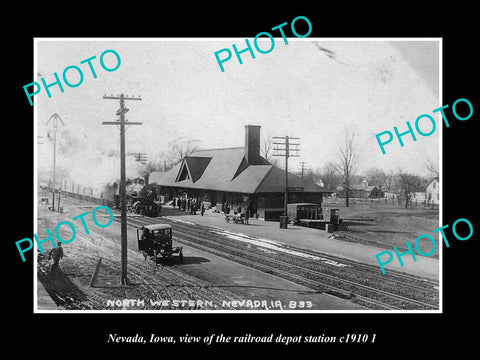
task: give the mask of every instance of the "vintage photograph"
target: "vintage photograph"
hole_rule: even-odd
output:
[[[274,33],[275,39],[212,38],[35,38],[35,76],[25,101],[34,102],[35,128],[35,228],[34,255],[35,312],[427,312],[442,311],[442,238],[439,231],[442,208],[442,116],[436,109],[442,107],[442,42],[440,38],[288,38],[288,44]]]

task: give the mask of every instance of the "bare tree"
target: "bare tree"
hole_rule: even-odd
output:
[[[385,173],[386,176],[385,177],[384,183],[382,187],[383,189],[387,191],[391,191],[394,183],[395,175],[393,171],[394,170],[389,170],[388,173]]]
[[[412,194],[415,190],[421,186],[423,180],[419,176],[409,173],[403,172],[400,168],[398,171],[397,178],[399,189],[403,194],[405,198],[405,208],[407,208],[412,198]]]
[[[337,169],[336,165],[332,162],[328,162],[328,163],[324,165],[321,171],[318,175],[319,177],[322,181],[325,187],[326,188],[332,190],[336,188],[341,182],[341,180],[337,171]]]
[[[358,169],[359,155],[358,149],[355,140],[355,133],[352,131],[351,135],[347,129],[346,132],[344,142],[338,149],[337,157],[336,170],[339,175],[341,180],[341,184],[345,192],[346,201],[345,204],[348,208],[351,189],[353,183],[353,179]]]
[[[367,171],[365,175],[366,179],[369,184],[369,185],[373,185],[382,188],[384,185],[386,181],[387,176],[385,172],[381,169],[376,167],[372,167]]]
[[[274,146],[272,137],[268,136],[268,137],[264,138],[262,142],[261,141],[261,146],[260,150],[261,154],[266,160],[272,164],[272,165],[277,166],[279,165],[279,159],[273,155],[273,152]]]
[[[434,177],[439,177],[439,167],[438,162],[434,162],[430,159],[429,158],[426,162],[425,166],[430,173],[431,176]]]
[[[183,160],[185,157],[190,155],[198,149],[199,144],[199,140],[189,139],[184,138],[186,137],[179,137],[169,142],[167,150],[161,151],[156,154],[150,158],[146,166],[149,171],[167,171]]]
[[[182,161],[184,157],[188,156],[194,152],[198,148],[199,144],[198,145],[199,140],[185,139],[183,136],[174,140],[172,148],[172,152],[173,158],[172,158],[174,165],[179,162]]]
[[[367,181],[370,185],[374,185],[380,187],[384,191],[391,191],[393,186],[395,182],[395,174],[393,170],[385,171],[381,169],[376,167],[372,167],[366,172],[365,176]]]

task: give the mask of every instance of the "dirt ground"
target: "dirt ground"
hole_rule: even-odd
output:
[[[439,233],[432,234],[432,230],[436,229],[440,227],[438,209],[426,209],[422,207],[406,208],[396,205],[390,205],[352,201],[348,208],[338,202],[326,201],[322,206],[326,208],[336,208],[340,209],[340,216],[348,227],[348,231],[336,231],[337,238],[346,241],[350,241],[379,247],[391,250],[393,246],[397,246],[399,250],[407,250],[406,241],[409,241],[413,248],[417,237],[423,234],[429,234],[436,240],[435,251],[430,257],[438,258],[439,254]],[[419,241],[419,247],[422,252],[429,253],[433,247],[432,243],[425,238]]]
[[[59,222],[68,221],[74,224],[76,231],[76,236],[72,242],[63,245],[65,255],[58,270],[51,270],[51,262],[47,255],[52,246],[50,241],[43,243],[44,255],[37,251],[37,278],[54,301],[59,309],[78,310],[118,310],[155,309],[168,310],[209,308],[197,303],[187,303],[187,300],[201,299],[205,302],[210,301],[214,304],[219,304],[223,300],[237,300],[236,296],[224,289],[208,289],[208,284],[175,270],[175,266],[155,266],[153,261],[146,260],[130,241],[128,252],[128,276],[131,283],[129,287],[120,285],[121,272],[119,259],[121,252],[119,237],[121,225],[115,221],[109,226],[103,229],[96,226],[92,220],[91,214],[95,206],[69,206],[66,200],[63,213],[49,211],[45,205],[38,205],[38,220],[37,235],[40,240],[47,238],[47,227],[53,234]],[[73,237],[69,227],[65,225],[58,228],[60,237],[67,240]],[[83,217],[90,234],[87,234],[79,219],[73,221],[72,218],[85,212],[90,213]],[[101,263],[95,285],[90,288],[90,280],[101,258]],[[124,299],[149,299],[143,303],[134,301],[127,304],[118,302]],[[101,215],[99,210],[97,220],[102,223]],[[130,239],[136,235],[129,234]],[[154,302],[162,299],[162,303]],[[172,300],[182,300],[176,303]]]

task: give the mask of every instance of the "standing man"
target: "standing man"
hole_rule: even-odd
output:
[[[192,198],[191,205],[190,213],[194,215],[196,215],[196,198]]]
[[[51,267],[51,271],[55,271],[58,270],[59,264],[60,259],[62,259],[64,255],[63,251],[62,244],[61,242],[57,242],[57,248],[54,248],[50,251],[49,256],[49,260],[52,259],[53,259],[53,263]]]

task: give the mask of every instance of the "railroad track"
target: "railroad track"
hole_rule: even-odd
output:
[[[298,265],[289,261],[276,258],[237,246],[233,246],[234,242],[227,244],[218,242],[218,236],[212,241],[212,233],[204,231],[204,227],[197,227],[193,230],[190,225],[164,218],[128,218],[127,223],[132,226],[137,227],[148,224],[161,222],[175,224],[175,241],[198,249],[245,265],[317,290],[354,301],[369,308],[394,310],[415,309],[438,309],[435,304],[417,300],[353,281]],[[392,280],[396,285],[400,284],[416,291],[423,291],[430,294],[438,294],[436,290],[401,282],[401,275],[397,273],[397,279]],[[364,271],[355,269],[349,269],[358,274],[372,276]],[[351,261],[340,260],[355,266],[359,265]],[[363,265],[365,269],[369,265]],[[430,285],[435,284],[431,281]],[[317,252],[312,252],[317,255]]]
[[[379,275],[378,268],[371,265],[360,263],[343,258],[322,254],[316,251],[284,246],[304,253],[322,257],[348,265],[348,267],[333,270],[342,276],[332,275],[332,267],[314,260],[308,261],[297,257],[295,262],[295,255],[267,255],[261,253],[252,246],[249,250],[243,242],[229,241],[225,236],[212,233],[213,228],[197,225],[193,228],[189,224],[163,217],[157,218],[139,217],[135,218],[127,217],[127,223],[134,227],[160,222],[174,224],[175,241],[219,256],[314,289],[352,300],[369,308],[399,310],[438,309],[438,283],[433,281],[391,271],[386,275]],[[406,294],[417,295],[421,298],[426,297],[428,301],[421,300],[404,296]],[[383,289],[365,284],[365,283],[377,282]],[[392,291],[401,291],[402,295]],[[297,265],[300,259],[302,265]],[[384,289],[390,287],[391,291]],[[119,221],[118,216],[114,219]]]
[[[336,262],[345,264],[355,269],[355,273],[372,278],[382,279],[382,281],[387,280],[391,283],[394,283],[408,287],[412,290],[419,290],[432,293],[433,294],[438,292],[438,282],[423,278],[416,277],[408,274],[391,271],[386,275],[381,274],[376,265],[371,265],[358,262],[344,258],[324,254],[314,250],[310,250],[302,248],[297,248],[283,244],[282,245],[285,249],[297,251],[306,254],[327,259]],[[212,236],[212,228],[198,225],[194,230],[187,224],[166,218],[160,218],[164,222],[175,224],[176,229],[181,228],[197,235],[200,234],[208,236]],[[159,221],[150,218],[146,218],[141,221],[146,221],[150,223],[155,223]],[[317,267],[321,266],[327,268],[332,266],[314,262]],[[228,245],[237,243],[230,242]],[[240,248],[242,244],[238,244]],[[292,257],[296,255],[288,255]]]
[[[355,268],[356,273],[371,279],[379,279],[386,280],[391,283],[407,287],[412,290],[428,292],[429,293],[434,294],[438,293],[438,282],[423,278],[413,276],[403,273],[398,273],[391,271],[385,275],[380,275],[379,267],[350,260],[345,258],[341,258],[330,255],[325,255],[317,251],[305,249],[300,249],[303,253],[315,256],[325,256],[333,260],[350,266]],[[408,284],[406,281],[412,282]]]

